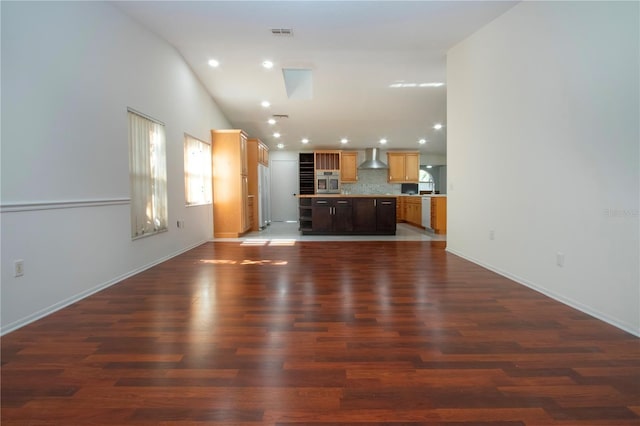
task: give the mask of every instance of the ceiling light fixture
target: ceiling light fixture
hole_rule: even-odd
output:
[[[266,101],[262,101],[261,104],[262,107],[267,108],[271,105],[270,102]]]
[[[211,67],[215,68],[219,66],[220,64],[218,60],[214,59],[210,59],[208,62],[208,65]]]
[[[268,120],[268,124],[272,125],[276,124],[276,120],[272,118]]]
[[[434,166],[430,165],[427,165],[426,168],[428,169],[430,169]]]
[[[281,134],[280,136],[280,133],[276,132],[274,134],[273,132],[273,137],[278,138],[280,138]]]
[[[439,123],[436,124],[432,127],[436,130],[438,130],[442,129],[443,125]]]
[[[426,142],[426,139],[421,139],[417,142],[422,145],[426,144],[427,140]]]
[[[345,144],[348,143],[348,139],[347,138],[343,138],[340,140],[341,144]]]
[[[382,144],[386,144],[387,142],[388,141],[384,138],[380,139],[379,143]]]
[[[305,138],[304,138],[300,141],[304,144],[308,144],[309,143],[309,139]]]
[[[270,69],[273,68],[274,64],[272,61],[266,60],[262,62],[262,66],[266,69]]]
[[[437,82],[421,83],[420,84],[414,83],[406,83],[403,81],[398,81],[389,85],[390,88],[402,88],[423,87],[440,87],[444,85],[445,84],[441,82]]]
[[[284,148],[284,144],[280,143],[278,145],[277,143],[277,148],[282,149]]]

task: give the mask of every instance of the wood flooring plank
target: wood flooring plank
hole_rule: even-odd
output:
[[[444,242],[324,242],[255,246],[232,242],[208,242],[1,338],[1,421],[3,425],[124,425],[201,424],[232,425],[383,425],[556,425],[587,426],[640,425],[640,339],[444,251]]]

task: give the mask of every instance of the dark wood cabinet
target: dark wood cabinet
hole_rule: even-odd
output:
[[[354,232],[365,233],[375,233],[377,226],[376,199],[368,198],[355,198],[353,201],[354,227]]]
[[[396,199],[394,198],[377,199],[376,216],[376,229],[379,234],[389,234],[394,235],[396,231]]]
[[[374,234],[387,234],[385,233],[395,234],[396,228],[396,198],[353,198],[353,212],[354,232],[365,234],[369,233]]]
[[[353,234],[368,235],[381,234],[394,235],[396,230],[396,197],[318,197],[311,199],[311,222],[301,227],[302,234]],[[309,198],[300,198],[301,210],[309,204]]]
[[[312,204],[312,221],[311,228],[314,233],[347,233],[353,231],[353,218],[352,199],[320,198],[315,198]]]

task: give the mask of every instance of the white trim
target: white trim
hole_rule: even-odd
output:
[[[136,110],[130,107],[127,107],[127,111],[134,114],[151,121],[155,123],[166,127],[165,123],[146,114]]]
[[[0,205],[0,213],[29,211],[48,210],[60,209],[79,208],[95,207],[130,204],[130,198],[110,198],[112,199],[79,200],[44,201],[37,202],[9,203]]]
[[[627,324],[620,321],[579,302],[556,293],[540,286],[527,280],[507,272],[469,256],[463,254],[447,247],[446,251],[485,268],[525,286],[549,297],[555,300],[571,307],[618,328],[635,336],[640,337],[640,330],[635,330],[631,324]]]
[[[52,305],[11,323],[0,327],[0,336],[16,330],[51,314],[98,292],[157,265],[179,255],[199,246],[207,242],[205,239],[192,245],[156,260],[150,263],[107,281]]]

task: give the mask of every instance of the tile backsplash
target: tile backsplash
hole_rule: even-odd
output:
[[[342,192],[345,194],[401,194],[401,184],[392,184],[387,182],[387,169],[362,169],[358,171],[358,182],[354,183],[342,183]]]

